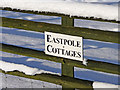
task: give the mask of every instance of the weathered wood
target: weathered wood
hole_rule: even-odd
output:
[[[63,16],[65,17],[62,17],[62,26],[65,27],[74,27],[74,19],[67,16]]]
[[[119,73],[118,68],[120,68],[120,65],[113,64],[104,62],[96,61],[92,60],[88,60],[88,65],[86,66],[81,63],[83,62],[68,59],[64,59],[64,60],[58,57],[50,56],[45,54],[44,52],[31,49],[18,47],[16,46],[9,45],[3,44],[0,44],[1,45],[2,45],[2,51],[11,53],[16,54],[22,55],[26,56],[33,57],[46,60],[52,61],[60,63],[64,63],[64,62],[68,65],[81,68],[90,69],[92,70],[105,72],[115,74],[119,74],[120,76],[120,71]]]
[[[90,39],[103,41],[116,43],[120,43],[119,39],[118,35],[119,37],[120,32],[115,32],[105,31],[93,29],[84,28],[70,27],[61,27],[61,25],[48,24],[46,23],[37,22],[22,20],[14,19],[6,18],[2,18],[2,26],[5,27],[15,28],[29,30],[34,31],[43,32],[45,31],[58,33],[71,35],[83,37],[85,39]]]
[[[106,72],[116,74],[120,74],[118,71],[118,67],[120,67],[120,65],[117,65],[109,63],[102,62],[89,60],[88,62],[88,66],[86,67],[81,64],[82,63],[78,61],[74,61],[67,59],[61,60],[61,58],[45,55],[43,52],[30,49],[26,48],[24,48],[8,45],[3,44],[3,49],[2,51],[28,56],[34,57],[42,59],[46,59],[48,60],[62,63],[62,76],[53,75],[47,74],[36,75],[32,76],[26,75],[25,74],[18,71],[10,72],[9,72],[5,74],[8,74],[25,77],[34,79],[39,80],[50,82],[61,85],[63,86],[63,90],[66,90],[66,88],[69,88],[69,90],[76,90],[73,88],[89,88],[89,90],[93,90],[92,83],[94,82],[83,80],[79,80],[74,78],[74,66],[82,68],[85,68],[93,70]],[[45,31],[61,32],[64,34],[68,34],[72,35],[81,36],[88,39],[92,39],[104,41],[118,43],[120,43],[118,40],[118,35],[119,33],[104,31],[99,31],[91,29],[81,28],[75,28],[74,25],[74,19],[76,18],[94,20],[106,21],[111,22],[117,23],[120,21],[109,20],[95,19],[91,17],[92,18],[76,17],[70,17],[66,15],[61,14],[41,12],[37,12],[21,10],[14,9],[13,11],[23,12],[40,14],[41,15],[52,15],[61,16],[62,18],[62,27],[58,25],[47,24],[43,23],[39,23],[30,21],[13,19],[3,18],[2,17],[3,22],[3,26],[16,28],[33,30],[34,31],[44,32]],[[9,8],[4,8],[4,10],[12,10]],[[3,71],[1,69],[0,72],[4,73],[6,72]],[[111,36],[106,36],[109,35]],[[64,26],[64,30],[63,28]],[[35,29],[36,27],[36,31]],[[0,45],[2,45],[1,43]]]
[[[69,85],[69,88],[83,88],[81,89],[86,88],[87,88],[91,90],[93,89],[92,84],[94,83],[91,81],[83,80],[75,78],[61,76],[49,74],[38,74],[34,75],[30,76],[32,75],[27,75],[21,72],[17,71],[3,72],[5,71],[0,70],[1,74],[2,73],[18,76],[32,79],[39,80],[47,82],[56,84],[68,87]]]
[[[45,12],[41,12],[29,10],[24,10],[16,9],[12,9],[8,7],[4,8],[1,7],[2,10],[5,10],[19,12],[26,13],[35,14],[42,15],[53,16],[57,16],[61,17],[66,16],[71,17],[68,15],[66,15],[58,13]],[[77,19],[79,19],[92,20],[106,22],[116,23],[120,23],[120,21],[112,20],[103,19],[99,18],[89,17],[78,16],[80,17],[76,16],[72,16],[72,18]]]
[[[62,76],[66,76],[74,78],[74,67],[66,64],[64,64],[66,63],[62,64]],[[70,90],[75,90],[75,88],[70,88],[71,84],[70,86],[67,86],[63,85],[62,88],[62,90],[66,90],[68,88]]]
[[[62,74],[63,76],[74,77],[74,67],[66,64],[62,64]]]

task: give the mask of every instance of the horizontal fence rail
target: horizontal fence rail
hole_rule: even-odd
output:
[[[76,67],[90,69],[92,70],[106,72],[106,73],[119,74],[120,76],[120,71],[119,73],[118,68],[120,68],[120,65],[113,64],[99,61],[88,60],[87,63],[88,61],[88,65],[86,66],[81,63],[83,62],[67,59],[65,59],[57,57],[46,55],[44,52],[31,49],[19,47],[11,45],[3,44],[0,43],[1,46],[2,44],[2,51],[12,53],[26,56],[33,57],[46,60],[52,61],[68,65],[68,66],[73,67],[73,66]]]
[[[72,90],[74,90],[74,88],[80,88],[78,89],[82,90],[80,89],[85,89],[94,90],[92,84],[94,83],[91,81],[83,80],[75,78],[68,77],[55,75],[51,74],[37,74],[32,76],[24,74],[24,73],[18,71],[14,71],[10,72],[9,70],[9,72],[5,72],[1,70],[0,71],[1,72],[7,74],[14,75],[27,78],[38,80],[44,81],[56,84],[61,85],[66,87],[64,88],[73,88]]]
[[[115,32],[105,31],[93,29],[84,28],[76,27],[64,27],[63,25],[63,27],[60,25],[51,24],[40,22],[36,22],[24,20],[14,19],[6,18],[2,17],[2,26],[4,27],[15,28],[28,30],[40,32],[48,31],[49,32],[53,32],[65,34],[78,36],[83,37],[85,38],[83,39],[90,39],[103,41],[116,43],[120,43],[119,39],[120,35],[119,37],[120,32]],[[71,26],[72,24],[73,23],[69,24],[65,23],[63,24],[66,25]],[[72,21],[71,19],[70,21]]]
[[[120,75],[118,68],[120,68],[120,65],[105,62],[97,61],[96,61],[88,59],[88,65],[86,66],[81,63],[83,62],[68,59],[57,57],[47,55],[42,51],[35,50],[27,48],[19,47],[17,46],[0,43],[0,46],[2,46],[1,52],[2,51],[10,53],[22,55],[37,58],[52,61],[57,62],[62,64],[62,76],[47,74],[34,75],[34,76],[25,75],[25,74],[18,71],[8,72],[7,73],[1,70],[0,71],[1,72],[7,74],[9,74],[24,77],[38,80],[42,80],[64,86],[62,87],[64,88],[89,88],[89,90],[93,90],[92,83],[93,85],[93,82],[74,78],[74,67],[84,68],[87,69],[104,72],[107,73],[117,74]],[[55,16],[63,17],[62,18],[62,25],[50,24],[47,23],[30,21],[17,19],[3,18],[5,17],[0,18],[1,20],[2,18],[2,26],[5,27],[22,29],[27,30],[35,31],[39,32],[43,32],[45,31],[58,33],[72,35],[77,36],[84,37],[84,39],[90,39],[108,42],[116,43],[120,44],[119,37],[120,32],[104,31],[96,29],[90,29],[86,28],[74,27],[74,19],[83,19],[101,21],[106,22],[119,23],[119,21],[111,20],[104,20],[100,18],[92,18],[94,17],[88,18],[81,17],[73,16],[75,17],[70,17],[66,15],[48,12],[43,12],[33,11],[27,10],[29,11],[17,9],[12,9],[7,7],[5,8],[0,8],[3,10],[13,11],[27,13],[42,15]],[[71,89],[73,90],[75,89]]]
[[[1,7],[1,10],[5,10],[12,11],[26,13],[35,14],[42,15],[53,16],[66,17],[64,16],[71,17],[69,15],[61,14],[49,12],[42,12],[29,10],[25,10],[15,9],[16,8],[13,9],[9,7],[3,7],[5,8]],[[88,17],[87,17],[79,16],[81,17],[77,16],[71,16],[72,19],[79,19],[92,20],[98,21],[109,22],[116,23],[120,23],[120,21],[113,20],[109,20],[100,18]]]

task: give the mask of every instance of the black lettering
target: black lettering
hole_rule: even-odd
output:
[[[53,42],[56,43],[57,43],[55,38],[53,38]]]
[[[78,41],[77,42],[77,47],[81,47],[80,43],[82,42]]]
[[[72,42],[74,47],[76,47],[74,40]]]
[[[62,55],[64,55],[64,49],[60,49],[62,50]]]
[[[52,48],[52,52],[55,53],[57,52],[57,49],[56,48]]]
[[[75,51],[70,51],[72,52],[71,56],[75,57],[76,53],[75,55]]]
[[[68,45],[71,46],[72,46],[72,41],[70,40],[68,40]]]
[[[68,44],[68,40],[66,39],[64,39],[64,44],[65,46],[67,42]]]
[[[77,52],[78,57],[81,58],[81,53],[79,52]]]
[[[58,49],[58,54],[60,54],[60,48],[56,48]]]
[[[62,40],[63,39],[59,38],[60,39],[60,43],[63,44]]]
[[[50,45],[47,46],[47,51],[51,53],[53,51],[51,50],[50,52],[50,46],[52,49],[52,46]]]
[[[47,42],[51,42],[50,39],[51,35],[47,35]]]
[[[58,44],[60,43],[59,38],[56,38],[57,45]]]
[[[70,56],[70,51],[67,51],[66,49],[65,54],[65,55]]]

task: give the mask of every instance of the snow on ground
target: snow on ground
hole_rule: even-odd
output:
[[[7,72],[8,71],[13,71],[17,70],[21,72],[23,72],[27,75],[35,75],[35,71],[36,72],[39,70],[35,68],[31,68],[23,65],[11,63],[6,62],[2,61],[0,61],[0,63],[1,69]],[[5,67],[8,66],[10,67]]]
[[[70,1],[83,2],[119,2],[119,0],[64,0],[66,1]]]
[[[23,72],[27,74],[33,75],[37,73],[49,73],[47,72],[54,74],[61,74],[61,70],[60,68],[61,64],[56,63],[44,60],[18,55],[2,52],[2,60],[0,64],[2,64],[0,68],[6,71],[18,70]],[[11,44],[20,46],[25,47],[27,47],[43,51],[44,49],[44,34],[35,32],[22,30],[18,29],[11,29],[3,27],[3,31],[1,34],[3,39],[2,40],[3,43]],[[88,39],[84,40],[85,45],[84,47],[85,57],[92,59],[108,62],[118,64],[118,44],[108,43],[93,40],[89,40]],[[88,80],[95,81],[103,82],[114,84],[119,84],[118,81],[118,75],[103,73],[85,69],[75,68],[75,77],[82,79]],[[78,27],[87,27],[96,29],[100,29],[113,31],[117,31],[117,24],[108,23],[92,22],[93,21],[83,20],[75,20],[75,26]],[[50,21],[49,23],[60,24],[60,18],[58,17],[51,17],[43,16],[38,19],[39,15],[27,14],[26,14],[14,12],[14,16],[15,14],[16,13],[16,18],[19,19],[31,20],[35,21],[39,21],[44,22],[47,18],[47,22]],[[25,80],[29,81],[29,85],[27,84],[24,85],[18,84],[19,86],[18,87],[22,86],[29,87],[33,87],[36,85],[30,85],[34,83],[32,79],[32,83],[28,80],[30,79],[24,79],[21,81]],[[100,86],[104,87],[103,84],[104,83],[99,83],[101,85],[98,85],[98,82],[96,82],[93,84],[93,88],[94,87],[101,88]],[[5,79],[3,80],[10,82],[13,77],[14,77],[14,81],[16,76],[4,75],[10,78]],[[4,84],[3,86],[8,87],[12,85],[12,87],[17,86],[15,85],[16,83],[16,82],[13,84]],[[10,10],[9,12],[5,12],[4,10],[5,15],[4,17],[14,18],[11,16],[9,16]],[[24,67],[29,69],[26,69],[28,70],[23,69]],[[18,79],[18,76],[17,79],[19,80],[17,83],[22,79]],[[18,15],[22,14],[22,17]],[[115,87],[117,86],[111,85],[109,85]],[[19,38],[24,38],[24,40],[22,39]],[[9,67],[6,66],[10,65],[9,66]],[[66,0],[69,1],[71,0]],[[15,67],[17,68],[12,68]],[[105,87],[107,86],[106,84]],[[39,86],[42,87],[44,86]],[[79,0],[75,0],[77,1]]]
[[[119,86],[117,85],[110,84],[106,83],[105,85],[105,83],[95,82],[93,84],[93,88],[96,88],[93,90],[98,90],[98,88],[102,89],[103,87],[103,89],[108,88],[109,88],[109,89],[109,90],[114,90],[113,89],[115,90],[119,90]],[[113,88],[111,89],[110,88],[110,87]]]
[[[29,31],[18,29],[9,28],[5,27],[0,27],[1,30],[2,28],[2,33],[0,33],[0,36],[2,36],[2,40],[0,40],[4,43],[6,43],[20,46],[25,47],[36,49],[42,51],[44,51],[44,44],[45,46],[44,38],[44,34],[42,33],[37,32]]]
[[[82,79],[85,80],[83,79],[87,80],[100,82],[109,83],[113,84],[120,85],[119,79],[120,81],[120,76],[118,75],[106,73],[95,71],[87,69],[86,69],[75,67],[74,70],[75,71],[74,74],[76,78]]]
[[[0,10],[1,13],[2,11],[2,14],[0,14],[0,17],[4,17],[16,19],[28,20],[38,22],[45,22],[55,24],[61,24],[61,17],[53,16],[40,15],[32,14],[24,13],[18,12],[8,11],[4,10]]]
[[[2,36],[2,43],[9,44],[10,44],[23,47],[30,48],[42,51],[44,51],[45,46],[43,45],[45,45],[44,38],[44,34],[42,33],[32,31],[28,31],[20,29],[10,28],[4,27],[0,27],[1,30],[2,28],[2,33],[0,33],[0,36]],[[90,59],[106,62],[115,63],[113,64],[118,64],[118,46],[119,44],[104,42],[93,40],[88,39],[84,39],[84,54],[85,58]]]
[[[60,69],[61,65],[60,63],[53,62],[45,60],[38,59],[24,56],[20,55],[12,54],[4,52],[1,52],[0,50],[0,53],[2,53],[0,57],[2,58],[2,61],[0,61],[0,69],[1,69],[7,72],[7,71],[11,71],[18,70],[18,71],[23,72],[27,75],[32,75],[44,73],[48,73],[60,75],[61,71]]]
[[[118,20],[118,10],[117,12],[118,7],[115,5],[107,5],[99,4],[81,3],[77,3],[80,1],[84,1],[82,0],[73,0],[78,2],[71,2],[71,0],[65,0],[66,2],[62,1],[64,0],[41,0],[42,2],[43,3],[39,2],[38,4],[38,0],[34,0],[31,4],[30,0],[24,0],[27,3],[18,1],[22,1],[20,0],[2,0],[2,3],[0,3],[0,6],[4,6],[2,7],[9,6],[15,8],[35,10],[55,12],[59,13],[68,14],[72,16],[85,16],[90,17],[92,16],[105,19],[113,19]],[[36,73],[49,73],[61,75],[61,64],[59,63],[52,62],[45,60],[38,59],[24,56],[14,54],[3,52],[1,52],[0,59],[3,58],[0,62],[0,69],[2,69],[6,71],[13,71],[15,68],[12,67],[16,67],[16,69],[30,75],[34,75]],[[0,27],[0,29],[2,28],[3,29],[2,34],[0,31],[0,37],[2,36],[1,40],[3,43],[15,45],[24,47],[28,47],[34,49],[44,51],[44,34],[42,33],[35,32],[31,31],[27,31],[19,29]],[[119,44],[103,42],[92,40],[85,39],[84,42],[84,48],[85,58],[87,58],[111,63],[118,64],[118,46]],[[117,86],[107,84],[103,86],[103,83],[97,83],[100,82],[115,84],[120,84],[120,83],[118,83],[119,76],[114,74],[111,74],[84,69],[79,68],[75,67],[75,77],[78,78],[92,81],[96,81],[98,82],[93,83],[93,87],[99,88],[103,87],[110,86],[116,87]],[[62,86],[58,86],[44,82],[35,80],[27,79],[20,77],[9,75],[7,75],[0,73],[0,75],[2,75],[4,81],[2,81],[2,86],[7,87],[27,87],[31,88],[34,87],[38,87],[40,83],[40,87],[44,87],[45,86],[46,88],[51,87],[60,87]],[[58,20],[60,20],[60,18],[56,17],[44,17],[43,15],[42,19],[46,19],[46,18],[50,20],[50,23],[58,22],[57,24],[60,24]],[[89,27],[101,29],[101,25],[100,28],[97,23],[96,26],[91,26],[92,21],[90,21],[90,22],[86,20],[86,22],[90,24],[90,25],[86,26]],[[116,25],[111,26],[109,23],[108,27],[112,29],[112,31],[117,31]],[[27,19],[32,20],[38,19],[38,16],[32,17],[32,18],[28,16]],[[23,20],[23,18],[26,19],[25,13],[22,17]],[[81,26],[77,24],[77,22],[81,23],[76,20],[76,26]],[[23,67],[28,68],[26,71]],[[15,80],[15,82],[10,83],[12,82],[11,81]],[[91,0],[93,1],[95,2],[97,1],[95,0]],[[18,84],[16,86],[16,83],[20,83]],[[104,3],[105,0],[102,0]],[[49,1],[49,5],[48,6],[48,1]],[[51,1],[55,1],[56,2],[51,2]],[[98,1],[102,1],[101,0],[97,0]],[[83,28],[85,24],[84,22]],[[48,85],[48,87],[46,86],[44,85]],[[21,19],[21,18],[17,17],[20,19]],[[49,19],[53,18],[52,19],[52,20]],[[10,2],[12,1],[13,3]],[[28,1],[30,2],[29,4]],[[28,7],[31,6],[33,7]],[[83,24],[82,20],[81,21]]]
[[[51,83],[46,82],[38,80],[30,79],[22,77],[15,76],[11,75],[7,75],[7,74],[0,73],[0,78],[1,76],[0,80],[1,78],[0,83],[0,89],[5,88],[52,88],[52,90],[61,90],[62,88],[62,86]],[[96,88],[114,88],[118,88],[118,86],[116,85],[105,83],[98,82],[94,82],[93,84],[93,88],[95,88],[94,90],[96,90]]]
[[[5,71],[8,72],[9,71],[13,71],[17,70],[26,74],[27,75],[32,75],[45,73],[56,74],[60,75],[61,74],[50,72],[51,71],[39,70],[37,68],[33,68],[26,66],[22,64],[9,63],[9,62],[0,61],[0,65],[1,67],[0,68]],[[5,67],[8,66],[10,67]],[[29,59],[28,58],[28,60],[29,60]],[[33,58],[33,60],[34,60],[34,59]],[[40,67],[41,67],[41,66],[40,65]]]
[[[0,78],[1,76],[0,80],[1,78],[0,83],[0,89],[5,88],[52,88],[52,90],[61,90],[62,88],[62,86],[51,83],[46,82],[38,80],[30,79],[22,77],[15,76],[11,75],[7,75],[7,74],[0,73]],[[108,88],[112,87],[110,88],[118,88],[118,86],[116,85],[106,83],[94,82],[93,84],[93,88],[95,88],[94,90],[96,90],[96,88]]]
[[[4,17],[16,19],[20,19],[33,21],[38,22],[42,22],[55,24],[59,24],[60,26],[61,22],[61,17],[53,16],[38,15],[25,13],[17,12],[2,10],[0,10],[0,12],[2,12],[2,14],[0,16],[0,17]],[[103,30],[110,31],[120,32],[120,30],[118,28],[118,24],[116,23],[102,22],[89,20],[75,19],[74,22],[75,20],[74,25],[75,27],[79,27],[90,28]]]
[[[82,20],[78,19],[75,19],[75,27],[82,27],[86,28],[97,29],[107,31],[120,32],[120,29],[119,31],[118,26],[120,24],[115,23],[103,22],[96,21],[88,20],[84,20],[80,19]]]
[[[0,80],[0,90],[3,88],[52,88],[52,90],[61,90],[62,88],[62,86],[51,83],[46,82],[38,80],[30,79],[22,77],[15,76],[11,75],[7,75],[7,74],[0,73],[0,76],[2,80]]]
[[[8,71],[10,71],[17,70],[25,73],[31,75],[43,73],[49,73],[54,74],[61,75],[61,65],[60,63],[50,62],[52,61],[43,60],[35,58],[25,56],[14,54],[3,52],[0,52],[1,53],[2,53],[2,56],[0,56],[2,58],[2,62],[1,60],[0,63],[3,65],[0,65],[0,69],[1,69],[7,72]],[[120,83],[118,83],[118,75],[105,73],[101,72],[93,71],[94,70],[83,69],[75,67],[74,69],[75,73],[76,74],[74,74],[76,78],[77,78],[93,81],[108,83],[119,85],[120,85]],[[26,67],[28,68],[23,68]],[[23,67],[21,66],[25,66]]]
[[[99,18],[111,20],[117,20],[118,22],[118,6],[107,5],[101,4],[84,3],[82,3],[66,0],[68,1],[60,0],[23,0],[25,1],[17,0],[2,0],[1,4],[0,2],[0,7],[8,7],[15,8],[23,10],[29,10],[40,11],[51,12],[64,14],[72,16],[79,16],[90,17]]]
[[[27,74],[26,70],[22,70],[21,66],[28,67],[28,68],[32,68],[37,71],[32,71],[32,69],[29,69],[29,75],[31,72],[31,76],[32,75],[36,73],[44,73],[42,72],[46,73],[46,71],[53,74],[57,74],[60,75],[61,73],[61,65],[62,64],[49,61],[43,60],[38,59],[24,56],[2,52],[1,56],[2,60],[1,62],[7,64],[9,64],[11,71],[15,70],[13,69],[17,69],[20,71],[26,72]],[[44,34],[42,33],[32,31],[28,31],[19,29],[12,28],[2,27],[1,26],[2,32],[0,35],[1,37],[2,35],[2,43],[10,44],[19,46],[24,47],[26,47],[38,50],[44,51]],[[119,44],[104,42],[94,40],[84,39],[84,52],[85,58],[92,59],[100,61],[113,63],[118,64],[118,46]],[[75,68],[75,77],[82,79],[94,81],[105,82],[105,83],[118,84],[118,75],[103,73],[90,70],[83,69],[77,68]],[[3,65],[5,66],[3,69],[1,65],[0,64],[0,68],[7,71],[5,68],[9,69],[8,68],[7,65]],[[12,68],[14,65],[18,67],[16,68]],[[18,68],[19,67],[21,68]]]

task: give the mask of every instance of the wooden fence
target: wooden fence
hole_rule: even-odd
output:
[[[57,57],[46,55],[43,51],[39,51],[27,48],[17,47],[18,46],[9,45],[1,43],[0,45],[2,45],[2,51],[12,53],[26,56],[33,57],[41,59],[48,60],[61,63],[62,65],[62,76],[53,75],[49,74],[43,74],[31,76],[25,74],[18,71],[11,72],[7,72],[8,75],[9,74],[25,77],[34,79],[39,80],[41,80],[53,83],[58,84],[63,86],[63,90],[65,88],[71,88],[72,90],[75,88],[86,88],[93,89],[92,84],[93,83],[92,81],[88,81],[75,78],[74,77],[74,67],[84,68],[92,70],[104,72],[109,73],[116,74],[120,75],[120,73],[118,70],[118,69],[120,66],[115,64],[98,61],[90,60],[88,60],[88,64],[89,65],[85,66],[79,61],[76,61],[68,59]],[[16,11],[19,12],[36,14],[43,15],[58,16],[62,18],[62,25],[48,24],[49,23],[36,22],[24,20],[14,19],[6,18],[2,17],[2,26],[6,27],[23,29],[28,30],[40,32],[48,31],[51,32],[55,32],[59,33],[72,35],[84,37],[84,39],[90,39],[102,41],[117,43],[120,44],[119,37],[120,32],[102,31],[103,30],[90,29],[86,28],[74,27],[74,19],[81,19],[94,20],[106,22],[119,23],[119,21],[114,21],[98,19],[91,18],[77,17],[71,17],[60,14],[52,13],[41,12],[37,12],[21,10],[6,8],[1,8],[4,10]],[[3,71],[1,69],[0,72],[6,73],[6,72]]]

